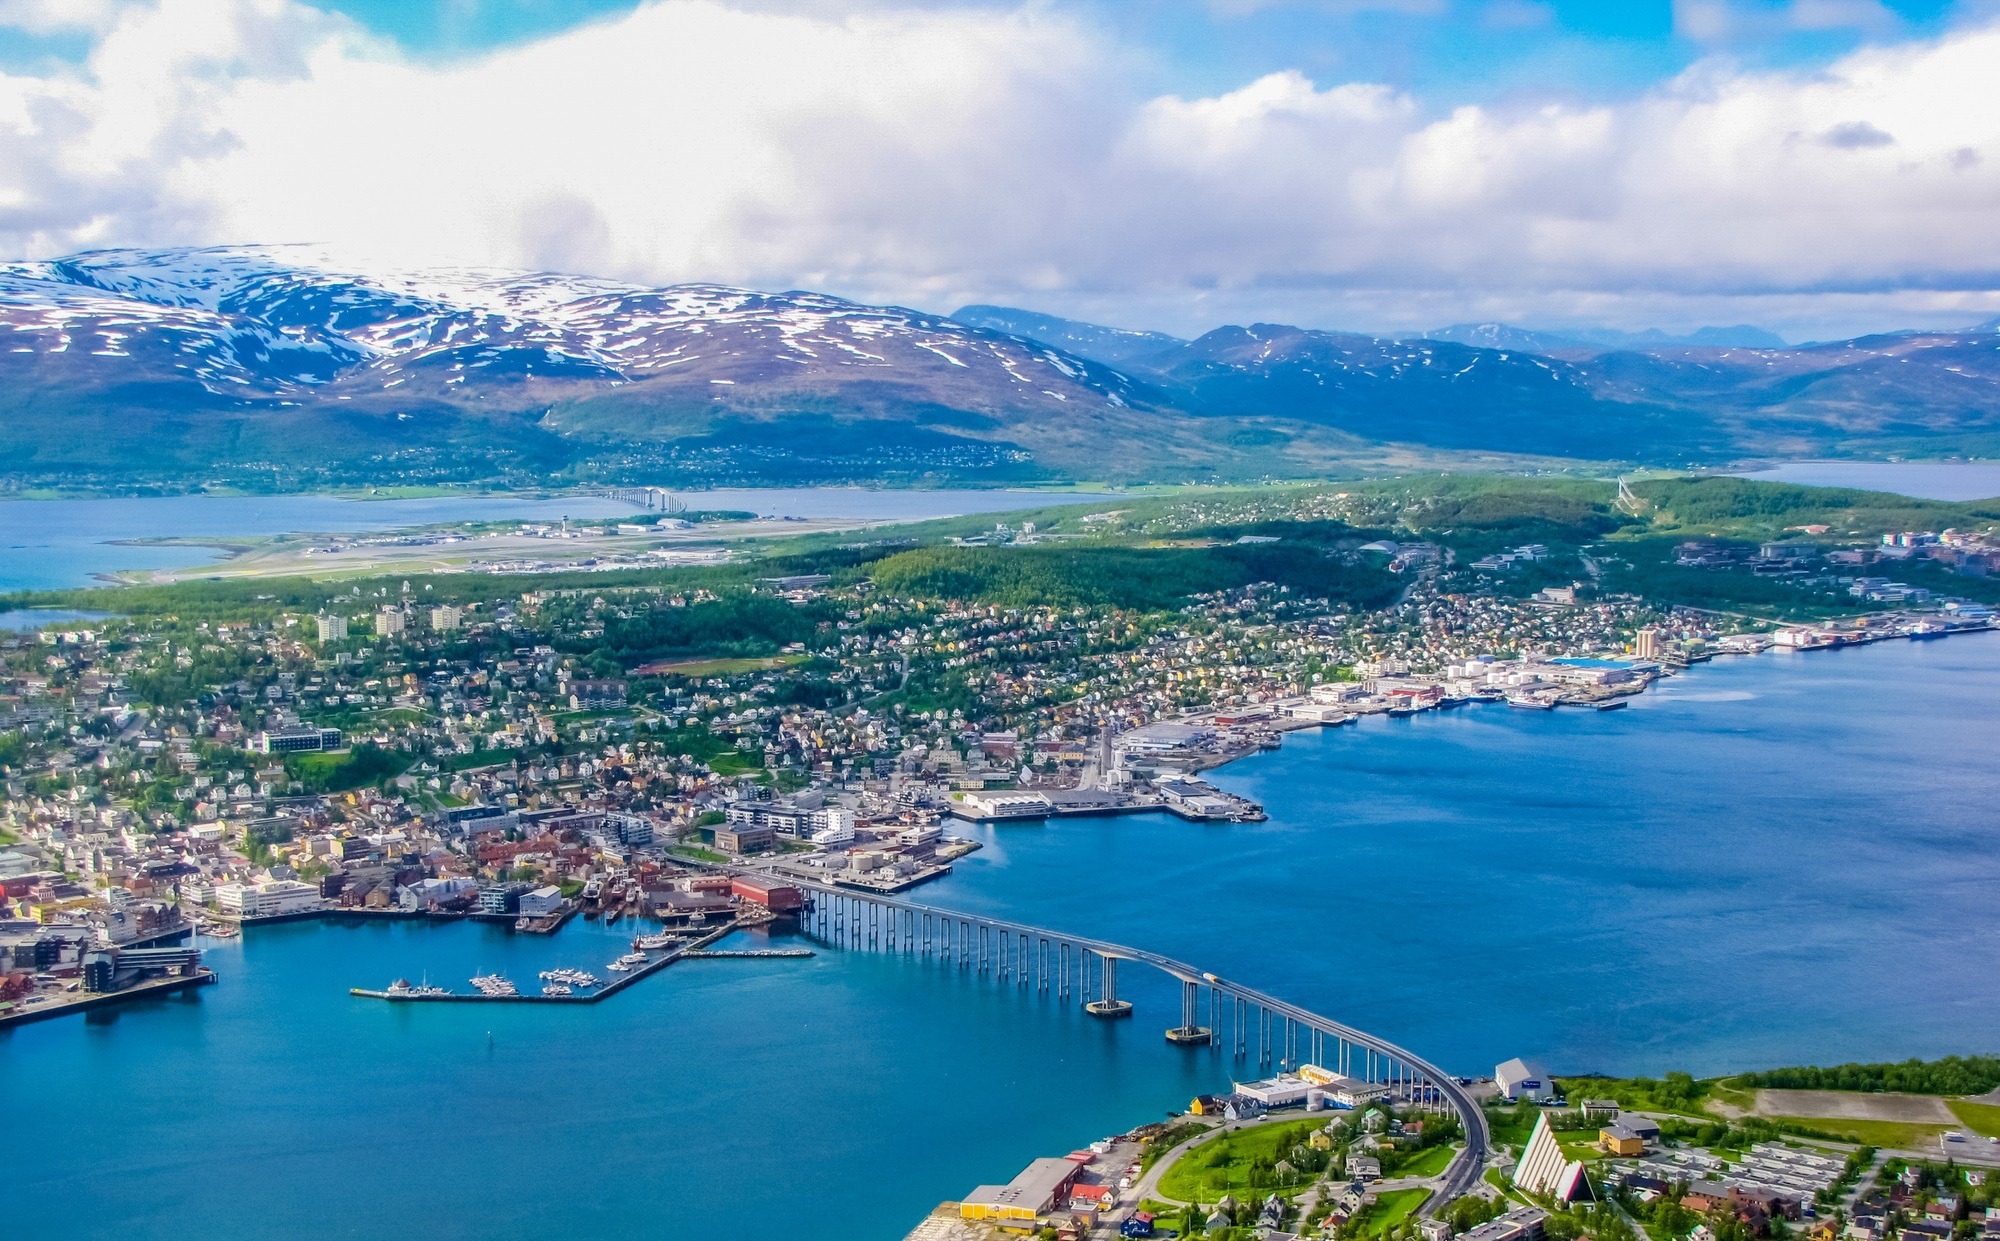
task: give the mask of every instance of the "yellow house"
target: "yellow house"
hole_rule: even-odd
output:
[[[1633,1157],[1643,1155],[1645,1150],[1644,1140],[1637,1134],[1623,1126],[1613,1125],[1600,1130],[1599,1144],[1608,1153],[1616,1156]]]
[[[1223,1113],[1225,1106],[1225,1100],[1212,1095],[1203,1095],[1193,1098],[1187,1109],[1190,1115],[1202,1116],[1219,1115]]]
[[[1332,1137],[1322,1129],[1314,1131],[1308,1138],[1308,1143],[1312,1148],[1320,1150],[1330,1150],[1332,1146]]]

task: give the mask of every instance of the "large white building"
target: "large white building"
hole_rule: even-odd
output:
[[[216,886],[214,894],[215,902],[224,913],[239,917],[263,917],[294,912],[315,907],[319,904],[319,893],[312,885],[292,880],[276,880],[258,884],[229,883]]]
[[[390,637],[400,635],[405,632],[406,620],[404,613],[396,609],[384,608],[375,615],[375,633],[381,637]]]
[[[554,886],[545,886],[520,895],[519,910],[520,916],[526,918],[545,917],[558,912],[563,904],[560,890]]]
[[[323,615],[317,618],[317,633],[319,642],[342,639],[348,637],[348,622],[346,617]]]
[[[1494,1077],[1499,1093],[1510,1101],[1526,1099],[1542,1102],[1556,1098],[1555,1082],[1541,1066],[1516,1057],[1496,1067]]]
[[[1529,1193],[1545,1193],[1563,1201],[1574,1201],[1591,1196],[1583,1163],[1567,1160],[1544,1112],[1540,1115],[1520,1158],[1513,1177],[1514,1186]]]

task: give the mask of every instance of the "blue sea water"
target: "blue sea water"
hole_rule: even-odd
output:
[[[290,533],[337,533],[379,531],[454,521],[614,517],[639,512],[635,506],[601,497],[497,495],[365,500],[319,495],[195,496],[0,501],[0,592],[94,585],[99,577],[124,570],[163,569],[203,564],[218,554],[198,546],[130,546],[119,540],[170,538],[235,538]],[[748,511],[778,517],[904,520],[1015,510],[1056,502],[1084,503],[1107,497],[1092,493],[1060,494],[996,490],[902,491],[819,487],[712,490],[674,493],[691,508]]]
[[[1991,1050],[2000,1018],[2000,846],[1992,724],[2000,693],[2000,636],[1724,661],[1698,669],[1615,714],[1474,707],[1311,734],[1216,773],[1218,782],[1266,801],[1268,824],[1215,827],[1154,815],[979,829],[987,846],[919,897],[1159,949],[1387,1036],[1459,1072],[1483,1072],[1508,1055],[1540,1056],[1560,1071],[1713,1072],[1789,1063]],[[1172,986],[1128,971],[1136,1018],[1107,1026],[1053,1000],[922,962],[828,950],[807,961],[685,962],[591,1009],[390,1005],[346,995],[404,974],[453,984],[495,967],[524,982],[552,964],[599,967],[631,931],[578,922],[549,940],[471,926],[293,924],[259,929],[211,952],[224,981],[198,995],[0,1033],[0,1093],[15,1133],[8,1228],[20,1237],[521,1236],[556,1229],[594,1237],[893,1239],[933,1204],[1227,1084],[1233,1064],[1221,1051],[1176,1051],[1160,1038],[1178,1011]]]

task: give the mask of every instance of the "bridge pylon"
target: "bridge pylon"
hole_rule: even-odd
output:
[[[1199,984],[1194,980],[1182,979],[1183,993],[1183,1020],[1180,1026],[1167,1029],[1165,1033],[1166,1040],[1178,1046],[1205,1046],[1213,1041],[1213,1029],[1198,1024]]]
[[[1085,1004],[1085,1011],[1093,1016],[1109,1019],[1128,1017],[1134,1012],[1132,1004],[1117,997],[1117,958],[1109,955],[1098,954],[1102,969],[1102,990],[1100,999]]]

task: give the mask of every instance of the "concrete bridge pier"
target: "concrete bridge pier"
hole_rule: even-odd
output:
[[[1213,1028],[1198,1025],[1199,983],[1191,979],[1183,979],[1183,1008],[1181,1025],[1167,1030],[1165,1036],[1168,1042],[1181,1046],[1201,1046],[1210,1044],[1213,1039]]]
[[[1117,957],[1097,953],[1102,969],[1101,998],[1085,1005],[1086,1012],[1101,1018],[1113,1019],[1130,1016],[1133,1010],[1132,1003],[1117,998]]]

